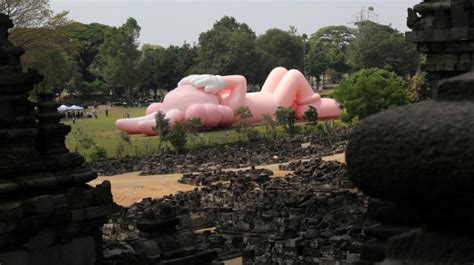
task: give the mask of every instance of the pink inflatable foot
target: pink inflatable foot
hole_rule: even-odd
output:
[[[341,114],[341,110],[339,105],[334,99],[328,98],[322,98],[321,100],[311,104],[301,105],[297,106],[296,110],[296,114],[298,118],[300,118],[304,117],[304,113],[309,109],[309,106],[315,107],[318,113],[318,120],[324,121],[325,120],[337,119],[339,118]]]

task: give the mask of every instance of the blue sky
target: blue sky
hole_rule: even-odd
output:
[[[407,8],[419,3],[421,0],[378,0],[374,1],[358,0],[349,1],[337,0],[242,0],[221,0],[217,1],[203,0],[93,0],[50,0],[51,6],[54,11],[68,10],[72,19],[85,23],[96,22],[116,26],[123,24],[128,17],[134,17],[142,28],[140,39],[141,43],[159,44],[166,47],[171,44],[180,45],[185,41],[189,43],[197,42],[200,33],[211,28],[214,22],[226,15],[235,17],[238,21],[247,23],[258,35],[271,28],[289,29],[290,25],[297,27],[299,33],[305,33],[309,35],[319,28],[330,25],[344,25],[351,26],[362,9],[371,6],[375,8],[375,12],[378,16],[374,19],[380,23],[389,24],[403,32],[408,30],[406,24]]]

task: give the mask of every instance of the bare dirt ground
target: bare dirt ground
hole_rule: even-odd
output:
[[[113,176],[100,177],[88,184],[92,185],[96,185],[108,179],[112,184],[112,192],[115,202],[120,205],[128,206],[146,197],[158,198],[175,193],[179,191],[192,191],[196,186],[181,184],[177,182],[182,174],[157,175],[149,176],[139,176],[139,172],[132,172],[124,174]],[[282,177],[292,172],[286,171],[280,171],[278,167],[280,164],[272,164],[270,165],[257,166],[257,168],[266,168],[272,170],[276,177]],[[345,157],[343,153],[332,156],[322,158],[327,161],[334,160],[345,163]],[[226,171],[233,170],[244,170],[249,168],[242,168],[238,169],[229,169]]]

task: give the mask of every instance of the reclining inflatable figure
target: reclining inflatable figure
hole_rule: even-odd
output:
[[[319,94],[315,93],[301,72],[278,67],[273,70],[269,75],[260,92],[247,93],[247,83],[245,77],[237,75],[231,76],[207,75],[191,75],[181,80],[176,88],[167,94],[162,103],[153,103],[146,109],[146,116],[137,118],[121,119],[116,121],[116,126],[121,130],[131,134],[137,134],[156,135],[154,128],[156,124],[155,119],[156,112],[161,111],[169,121],[170,125],[194,118],[200,119],[204,129],[209,128],[230,126],[239,121],[235,114],[237,109],[242,106],[248,106],[253,116],[244,122],[248,124],[256,124],[263,123],[263,117],[266,113],[272,117],[278,107],[293,107],[296,111],[297,118],[301,118],[310,106],[317,109],[319,120],[339,119],[341,112],[339,105],[335,100],[327,98],[321,98]]]

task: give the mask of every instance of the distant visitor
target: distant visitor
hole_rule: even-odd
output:
[[[250,110],[253,116],[244,122],[250,124],[256,124],[263,123],[265,114],[273,116],[278,107],[294,107],[298,118],[302,118],[303,114],[311,106],[316,107],[319,120],[339,119],[341,112],[339,105],[335,100],[327,98],[321,98],[319,94],[315,93],[301,72],[278,67],[270,73],[260,92],[247,93],[247,83],[245,77],[238,75],[229,76],[209,75],[192,75],[182,79],[176,88],[165,96],[163,103],[153,103],[146,109],[146,116],[135,118],[117,120],[116,124],[119,129],[131,134],[140,134],[155,135],[155,116],[158,111],[163,112],[171,124],[194,118],[200,118],[203,128],[224,127],[230,126],[239,121],[235,114],[238,107],[247,106]]]

